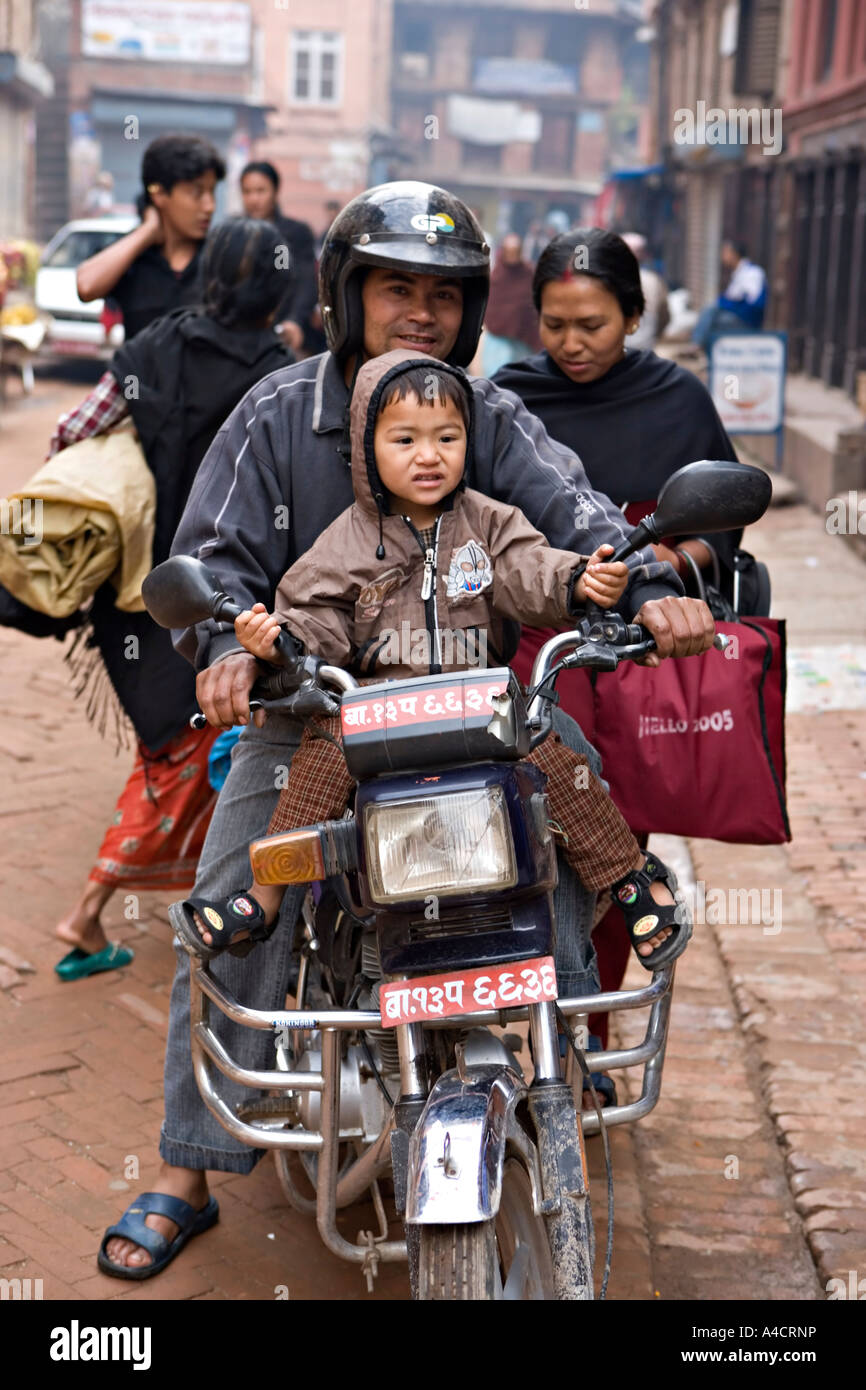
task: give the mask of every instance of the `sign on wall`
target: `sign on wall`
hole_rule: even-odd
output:
[[[713,339],[710,349],[710,388],[714,404],[726,429],[734,433],[772,433],[780,429],[783,421],[784,400],[785,334],[757,333],[723,334]]]
[[[726,430],[732,434],[776,434],[776,468],[781,467],[784,438],[784,398],[787,337],[785,332],[724,333],[711,339],[709,347],[709,388],[715,406]]]
[[[250,9],[248,4],[226,0],[110,0],[82,0],[82,54],[87,57],[166,62],[204,63],[241,66],[250,63]]]

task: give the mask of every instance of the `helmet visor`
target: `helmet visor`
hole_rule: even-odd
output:
[[[486,275],[489,271],[489,250],[484,243],[450,233],[431,231],[426,233],[387,231],[364,233],[352,240],[350,257],[357,264],[404,270],[410,272],[447,275],[455,277]]]

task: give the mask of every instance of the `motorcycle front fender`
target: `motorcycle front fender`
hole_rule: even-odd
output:
[[[515,1115],[517,1105],[527,1097],[527,1085],[521,1076],[508,1064],[466,1065],[463,1080],[454,1069],[438,1078],[411,1138],[407,1179],[406,1224],[461,1224],[490,1220],[498,1213],[506,1151],[518,1151],[529,1173],[535,1213],[541,1212],[542,1192],[537,1148]]]

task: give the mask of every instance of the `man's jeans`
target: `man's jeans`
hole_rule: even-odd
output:
[[[705,352],[709,352],[710,339],[717,334],[743,334],[755,331],[754,327],[733,312],[710,304],[701,311],[691,335],[692,340]]]
[[[250,886],[249,842],[265,833],[291,758],[297,748],[303,726],[287,717],[270,715],[263,729],[247,727],[233,750],[231,770],[221,792],[200,859],[195,895],[216,900]],[[191,1062],[189,1008],[189,955],[176,945],[178,962],[171,999],[165,1070],[165,1116],[160,1145],[161,1156],[172,1166],[248,1173],[265,1151],[251,1148],[232,1137],[207,1110],[196,1086]],[[243,1005],[276,1013],[285,1007],[295,923],[306,889],[287,889],[277,930],[242,960],[223,953],[211,965],[212,973]],[[561,996],[598,992],[600,986],[591,936],[595,899],[560,857],[560,879],[554,898],[557,922],[556,969]],[[210,1023],[234,1060],[245,1069],[272,1069],[275,1065],[274,1034],[233,1024],[213,1006]],[[553,722],[564,743],[587,756],[594,771],[600,773],[600,761],[574,721],[556,709]],[[258,1095],[219,1075],[217,1087],[230,1108]]]

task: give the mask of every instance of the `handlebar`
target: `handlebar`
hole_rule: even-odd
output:
[[[277,712],[300,715],[327,711],[325,698],[316,700],[317,693],[325,694],[325,684],[344,692],[358,687],[358,682],[351,674],[341,668],[328,665],[312,657],[298,658],[292,665],[273,669],[257,677],[250,693],[249,709],[251,713],[268,706]],[[206,717],[200,712],[193,715],[189,721],[190,727],[199,730],[207,725]]]
[[[529,714],[531,721],[539,721],[550,691],[550,677],[564,669],[587,668],[599,670],[615,670],[622,660],[639,660],[655,650],[657,644],[648,629],[638,623],[626,623],[617,613],[599,610],[598,615],[582,620],[574,630],[558,634],[545,643],[536,655],[530,681]],[[715,633],[712,647],[723,652],[732,639],[723,634]],[[571,653],[560,660],[560,655],[570,649]]]
[[[541,689],[552,675],[563,669],[586,668],[614,670],[622,660],[638,660],[655,650],[655,641],[648,629],[638,623],[627,623],[616,613],[602,612],[598,618],[584,619],[575,630],[558,634],[545,643],[536,656],[530,682],[529,717],[537,716],[545,696]],[[323,683],[344,692],[357,688],[359,683],[349,672],[308,657],[302,659],[295,653],[295,660],[258,677],[252,688],[249,706],[251,713],[269,704],[278,712],[295,713],[292,702],[300,698],[302,686],[307,692],[324,689]],[[717,632],[713,640],[714,648],[723,652],[732,639]],[[191,728],[202,729],[207,722],[203,713],[196,713],[189,721]],[[562,660],[557,658],[570,647],[574,650]],[[224,607],[226,613],[230,605],[227,601]]]

